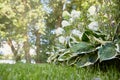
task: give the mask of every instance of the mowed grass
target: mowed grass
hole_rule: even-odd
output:
[[[61,66],[50,64],[0,64],[0,80],[120,80],[120,75],[119,71],[118,71],[113,67],[112,67],[105,71],[102,71],[98,68],[79,68],[67,66]]]

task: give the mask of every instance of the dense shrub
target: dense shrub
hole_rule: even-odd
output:
[[[118,32],[120,24],[115,19],[111,19],[114,18],[113,14],[114,13],[109,11],[110,8],[108,8],[113,6],[108,4],[110,3],[108,2],[103,2],[105,3],[94,4],[93,6],[87,5],[90,6],[87,10],[80,11],[74,10],[70,11],[72,12],[70,13],[66,11],[63,12],[63,19],[64,19],[61,24],[62,24],[62,27],[57,28],[55,31],[57,37],[56,38],[55,48],[54,46],[52,52],[48,52],[51,54],[47,61],[50,63],[54,63],[58,64],[61,63],[69,65],[75,65],[81,67],[92,65],[98,61],[100,62],[107,61],[113,59],[119,59],[120,51],[120,37],[119,39],[120,34]],[[111,2],[114,6],[114,4],[112,1]],[[114,9],[113,7],[112,9]],[[94,6],[95,5],[97,6]],[[108,12],[107,11],[108,9]],[[87,13],[84,13],[85,12]],[[84,15],[85,14],[87,15]]]

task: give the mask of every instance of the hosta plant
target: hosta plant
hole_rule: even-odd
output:
[[[95,64],[98,60],[100,62],[113,59],[115,58],[119,58],[118,55],[120,55],[120,40],[119,36],[120,34],[117,35],[117,37],[115,37],[116,35],[116,31],[118,30],[119,24],[116,28],[118,29],[114,29],[113,32],[114,34],[110,36],[103,31],[99,28],[99,25],[97,21],[94,21],[90,23],[88,23],[88,25],[84,27],[81,24],[81,23],[86,24],[82,22],[81,21],[81,15],[82,15],[80,11],[75,11],[75,10],[71,12],[71,14],[67,12],[63,12],[65,17],[62,23],[62,28],[60,28],[56,29],[56,32],[57,36],[55,46],[53,47],[53,51],[51,53],[49,59],[48,57],[48,62],[50,63],[63,64],[61,63],[68,65],[75,65],[81,67],[83,67]],[[65,13],[70,14],[66,16],[68,17],[66,19],[65,14]],[[58,30],[59,29],[63,32],[59,32]],[[74,12],[75,12],[74,14],[76,14],[74,17],[73,13]]]

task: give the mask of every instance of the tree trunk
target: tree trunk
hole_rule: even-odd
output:
[[[11,47],[12,53],[13,51],[15,61],[18,62],[21,60],[21,56],[18,55],[18,47],[16,50],[13,44],[11,39],[8,39],[7,43],[9,43],[7,44]]]
[[[40,48],[40,34],[37,30],[35,34],[36,36],[36,40],[35,44],[36,46],[36,61],[35,59],[36,63],[40,63],[41,62],[40,57],[41,59]]]
[[[24,41],[24,45],[23,48],[24,46],[25,55],[26,63],[31,63],[31,57],[29,53],[30,47],[28,40],[28,35],[27,38],[25,42]]]
[[[61,22],[62,22],[62,18],[63,8],[64,3],[61,2],[63,1],[60,1],[57,8],[54,9],[55,15],[57,13],[56,21],[55,24],[55,28],[62,27]]]

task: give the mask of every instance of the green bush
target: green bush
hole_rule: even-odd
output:
[[[50,52],[51,54],[49,58],[48,57],[48,62],[50,63],[72,65],[83,67],[87,66],[92,65],[99,61],[100,62],[113,59],[119,59],[120,51],[120,37],[119,39],[120,33],[119,34],[120,28],[120,23],[114,20],[109,21],[109,16],[107,15],[111,15],[112,18],[114,18],[114,12],[107,12],[107,8],[108,9],[112,10],[116,8],[113,8],[114,5],[116,5],[111,1],[110,2],[106,2],[101,3],[97,2],[91,6],[92,5],[87,4],[83,6],[89,6],[91,7],[84,10],[78,11],[76,10],[72,10],[71,13],[68,13],[63,17],[67,16],[67,18],[64,18],[64,19],[61,24],[62,24],[62,27],[56,29],[56,42],[52,52]],[[108,4],[111,2],[113,4],[113,5]],[[92,8],[92,13],[91,11]],[[82,13],[85,12],[87,13]],[[87,15],[84,15],[85,14]]]

